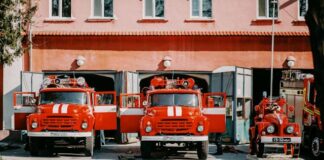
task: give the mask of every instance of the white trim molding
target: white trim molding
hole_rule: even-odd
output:
[[[141,139],[141,141],[155,141],[172,142],[193,142],[208,141],[208,136],[142,136]]]
[[[51,132],[29,132],[28,130],[27,135],[30,137],[90,137],[92,136],[92,132],[53,132],[55,131]]]

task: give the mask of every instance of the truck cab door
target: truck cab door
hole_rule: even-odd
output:
[[[94,125],[95,130],[116,130],[117,128],[117,116],[116,97],[116,92],[112,91],[105,91],[101,92],[95,92],[94,95],[94,109],[95,123],[95,127]]]
[[[140,121],[141,119],[144,115],[144,108],[142,104],[142,95],[140,94],[121,94],[120,97],[120,128],[122,133],[134,133],[139,132],[140,128]]]
[[[32,113],[35,113],[36,111],[36,93],[34,92],[16,92],[13,94],[13,98],[14,116],[14,129],[17,130],[26,130],[27,128],[27,116]]]
[[[222,133],[226,131],[226,114],[225,109],[226,103],[226,94],[221,92],[215,92],[213,93],[207,93],[203,94],[203,115],[207,117],[209,121],[209,132],[214,133]]]

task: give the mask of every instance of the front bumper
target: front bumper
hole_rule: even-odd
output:
[[[261,143],[268,143],[279,144],[277,143],[281,144],[294,143],[301,143],[301,137],[286,137],[270,136],[261,136]]]
[[[48,132],[27,132],[27,135],[30,137],[90,137],[92,136],[92,132],[63,132],[52,131]]]
[[[208,141],[208,136],[142,136],[141,139],[141,141],[154,141],[171,142],[193,142],[204,141]]]

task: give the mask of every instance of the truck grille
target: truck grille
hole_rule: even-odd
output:
[[[50,130],[72,130],[73,128],[77,123],[77,119],[69,116],[49,116],[41,121],[41,124],[45,129]]]
[[[193,126],[193,122],[187,119],[161,119],[161,120],[157,122],[157,126],[156,127],[158,131],[159,132],[163,134],[186,134],[190,132],[190,130]]]

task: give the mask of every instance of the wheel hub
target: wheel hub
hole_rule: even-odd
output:
[[[310,147],[312,147],[312,151],[313,155],[317,157],[317,155],[318,157],[320,153],[319,149],[320,147],[318,146],[320,146],[319,142],[319,138],[317,137],[315,137],[312,142],[312,146]]]

